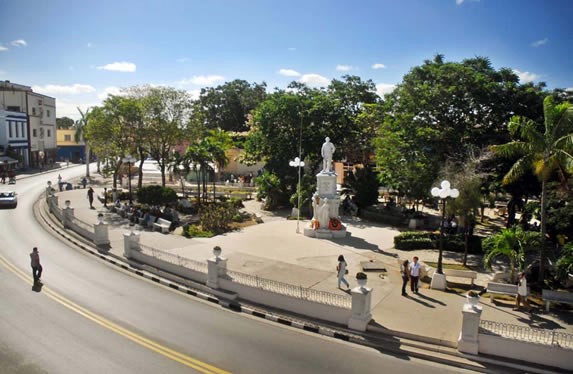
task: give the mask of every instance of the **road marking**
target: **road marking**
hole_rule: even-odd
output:
[[[208,364],[176,351],[135,333],[92,312],[84,308],[52,290],[48,287],[44,286],[41,291],[50,298],[71,310],[96,323],[142,346],[200,372],[207,374],[228,374],[229,372]],[[0,264],[30,285],[33,284],[31,276],[19,269],[0,254]]]

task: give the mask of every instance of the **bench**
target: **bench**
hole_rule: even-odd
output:
[[[497,295],[505,295],[516,296],[517,294],[518,286],[514,284],[499,283],[493,282],[489,282],[487,286],[487,292],[490,296],[490,302],[493,302],[494,297]]]
[[[169,233],[169,229],[171,225],[171,222],[162,218],[159,218],[153,225],[154,229],[158,229],[159,230],[163,233]]]
[[[155,221],[158,218],[152,215],[148,215],[147,222],[145,219],[145,215],[138,218],[138,223],[144,227],[145,228],[153,228],[154,226]]]
[[[511,274],[503,271],[498,271],[494,273],[488,276],[488,277],[491,282],[498,282],[498,283],[502,281],[510,281],[511,278]]]
[[[546,311],[549,312],[551,303],[560,303],[573,304],[573,293],[565,291],[555,291],[543,289],[542,292],[542,298],[545,302],[546,307]]]
[[[494,210],[494,213],[499,216],[505,216],[507,213],[507,207],[499,207]]]
[[[444,269],[444,274],[447,276],[459,278],[467,278],[471,279],[471,285],[473,288],[474,282],[474,280],[477,279],[477,272],[475,271],[466,270],[450,269]]]

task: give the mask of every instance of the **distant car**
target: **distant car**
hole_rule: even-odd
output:
[[[17,206],[17,193],[13,191],[0,191],[0,208],[16,208]]]

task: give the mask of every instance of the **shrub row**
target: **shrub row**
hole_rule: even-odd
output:
[[[439,248],[439,232],[417,231],[412,232],[404,232],[394,237],[394,245],[396,249],[405,250],[432,249]],[[465,241],[464,234],[457,234],[453,235],[444,235],[444,249],[447,250],[457,252],[463,252],[465,248]],[[468,247],[469,253],[482,253],[481,242],[481,237],[473,236],[469,238]]]

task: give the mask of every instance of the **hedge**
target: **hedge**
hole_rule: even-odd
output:
[[[412,232],[404,232],[394,237],[394,245],[396,249],[404,250],[435,249],[439,248],[439,232],[417,231]],[[447,250],[457,252],[463,252],[465,248],[464,240],[465,242],[464,234],[457,234],[453,235],[444,235],[444,249]],[[469,253],[481,253],[481,237],[473,236],[469,238]]]

